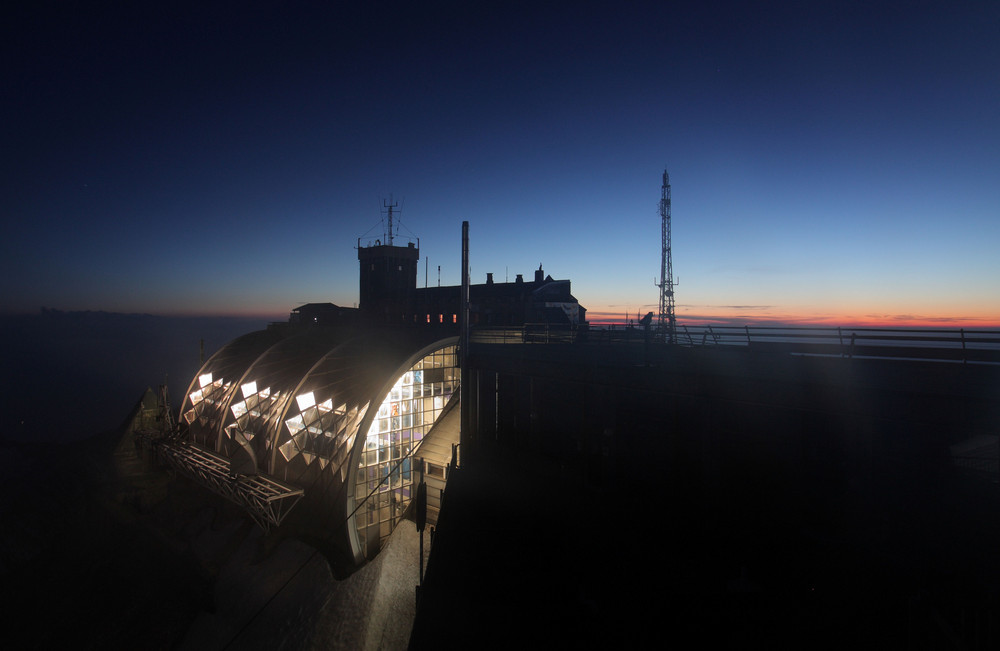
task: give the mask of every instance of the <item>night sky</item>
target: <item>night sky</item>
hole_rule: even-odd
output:
[[[572,279],[574,293],[595,319],[656,310],[660,261],[659,179],[666,166],[673,188],[673,254],[679,322],[795,323],[1000,326],[1000,2],[952,2],[592,3],[322,3],[322,9],[263,3],[31,3],[2,17],[2,300],[5,312],[37,312],[40,307],[177,315],[240,315],[281,319],[297,304],[327,301],[350,306],[358,302],[356,244],[382,237],[382,202],[391,198],[403,209],[400,237],[421,238],[420,285],[427,260],[429,285],[459,283],[461,221],[470,221],[472,281],[532,276],[540,262],[552,277]]]

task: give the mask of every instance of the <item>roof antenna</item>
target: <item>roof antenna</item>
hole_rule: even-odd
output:
[[[393,210],[398,207],[398,202],[394,202],[391,193],[389,201],[383,200],[383,207],[387,212],[388,229],[386,237],[387,245],[392,247],[393,243]]]

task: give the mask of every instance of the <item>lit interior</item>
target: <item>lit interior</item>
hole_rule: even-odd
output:
[[[452,345],[425,356],[401,375],[379,406],[368,430],[357,473],[356,498],[360,504],[355,517],[362,549],[366,548],[371,536],[378,536],[380,548],[401,518],[413,495],[413,474],[411,470],[411,458],[444,409],[454,392],[458,389],[460,373],[457,367],[456,347]]]

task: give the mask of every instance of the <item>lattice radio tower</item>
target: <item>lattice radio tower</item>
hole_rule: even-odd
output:
[[[662,176],[661,199],[659,205],[661,220],[662,241],[660,282],[656,284],[660,290],[659,312],[658,319],[658,333],[660,337],[664,337],[668,343],[676,343],[676,324],[674,294],[675,283],[673,278],[671,252],[671,189],[668,172],[665,168]]]

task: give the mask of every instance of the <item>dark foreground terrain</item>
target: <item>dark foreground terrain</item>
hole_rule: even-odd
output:
[[[997,641],[1000,532],[998,486],[987,478],[944,467],[935,475],[899,475],[818,490],[757,469],[723,480],[716,489],[672,490],[641,477],[613,486],[595,486],[554,463],[497,458],[453,473],[433,548],[411,648],[542,647],[574,643],[582,647],[686,644],[691,638],[740,648],[873,646],[884,648],[990,648]],[[291,541],[266,554],[257,529],[237,511],[186,480],[143,465],[116,449],[117,434],[56,446],[7,445],[0,450],[0,463],[9,488],[2,504],[2,571],[10,636],[19,648],[285,648],[405,648],[413,621],[417,539],[411,523],[405,522],[379,559],[343,582],[334,581],[322,557]]]
[[[717,488],[671,495],[641,476],[608,490],[588,489],[581,481],[537,466],[536,472],[511,475],[512,464],[498,464],[454,474],[437,534],[412,640],[413,648],[457,647],[547,647],[569,643],[586,648],[610,646],[621,648],[721,645],[725,648],[994,648],[1000,634],[1000,523],[997,485],[947,470],[935,477],[891,476],[867,485],[845,485],[842,490],[817,492],[754,473]]]
[[[6,445],[0,449],[0,464],[8,489],[0,508],[0,579],[4,586],[5,638],[12,648],[153,649],[405,649],[413,621],[418,565],[418,539],[412,522],[403,523],[378,559],[342,582],[334,580],[325,559],[306,546],[289,540],[267,550],[259,529],[238,510],[187,480],[140,461],[126,447],[117,449],[118,433],[69,444]]]
[[[473,348],[463,386],[463,405],[476,425],[463,440],[462,467],[449,482],[414,631],[413,646],[428,649],[443,641],[492,646],[612,645],[616,648],[708,645],[747,648],[1000,648],[1000,532],[997,454],[1000,376],[998,366],[805,355],[746,347],[670,347],[484,344]]]

